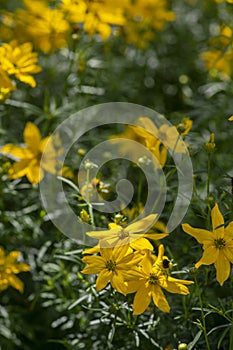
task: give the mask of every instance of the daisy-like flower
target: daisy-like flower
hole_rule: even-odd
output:
[[[32,43],[28,42],[21,45],[17,44],[16,40],[13,40],[9,43],[3,43],[0,49],[0,67],[4,71],[10,76],[14,75],[17,79],[29,85],[34,88],[36,86],[36,82],[32,75],[37,73],[41,71],[41,67],[37,65],[38,58],[38,54],[32,51]]]
[[[195,238],[199,243],[203,244],[204,252],[202,257],[195,265],[196,268],[198,268],[202,265],[209,265],[214,264],[216,271],[216,278],[218,282],[222,285],[230,275],[230,263],[233,263],[233,221],[229,223],[227,227],[224,227],[224,219],[218,207],[217,202],[211,212],[212,218],[212,232],[204,229],[196,228],[191,227],[189,224],[183,224],[182,227],[184,231]]]
[[[55,141],[50,137],[42,138],[39,130],[35,124],[28,122],[26,125],[24,132],[24,137],[25,147],[17,146],[10,144],[3,146],[0,152],[9,157],[14,157],[12,158],[17,160],[9,170],[9,179],[15,179],[20,178],[26,175],[27,179],[33,184],[36,184],[42,180],[44,176],[44,171],[54,174],[59,173],[59,164],[58,157],[63,153],[63,149],[61,147],[55,148],[54,145]]]
[[[100,247],[113,246],[121,246],[129,244],[132,249],[137,250],[142,250],[146,249],[153,250],[154,248],[147,238],[154,240],[158,240],[166,237],[169,233],[153,233],[149,234],[145,233],[153,224],[158,214],[151,214],[125,227],[123,227],[114,223],[109,224],[110,228],[109,230],[101,231],[93,231],[85,233],[90,237],[98,239]]]
[[[30,270],[30,266],[26,264],[21,262],[17,262],[18,257],[20,256],[20,252],[16,251],[12,251],[7,255],[6,255],[4,250],[0,246],[0,291],[2,291],[6,289],[10,286],[11,286],[16,289],[20,292],[22,293],[24,289],[24,286],[22,281],[16,276],[15,275],[21,272],[25,272]]]
[[[129,250],[129,245],[126,245],[122,247],[106,248],[100,248],[100,256],[83,256],[82,261],[88,265],[82,270],[82,273],[87,274],[98,274],[98,277],[96,281],[96,287],[97,291],[99,291],[106,287],[109,282],[115,290],[125,295],[126,293],[126,284],[124,283],[125,277],[128,271],[137,264],[142,259],[142,255],[133,253]]]
[[[127,274],[127,294],[136,292],[133,304],[133,313],[136,315],[143,313],[149,305],[152,298],[155,305],[164,312],[170,312],[170,307],[162,290],[162,288],[171,293],[181,294],[184,295],[189,294],[189,289],[184,285],[190,285],[194,281],[182,280],[171,277],[169,272],[170,262],[167,257],[164,257],[164,246],[160,245],[158,249],[158,256],[157,258],[148,251],[140,264],[140,268],[129,270]]]

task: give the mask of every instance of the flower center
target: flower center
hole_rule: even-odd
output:
[[[116,267],[116,262],[111,260],[109,260],[108,262],[107,260],[106,267],[109,271],[115,271]]]
[[[129,234],[126,230],[122,229],[121,230],[119,234],[119,238],[122,239],[129,237]]]
[[[225,247],[226,245],[226,241],[222,238],[217,238],[219,239],[215,239],[214,241],[216,248],[221,249]]]
[[[158,276],[156,274],[152,273],[150,273],[148,280],[149,284],[157,284],[158,280]]]

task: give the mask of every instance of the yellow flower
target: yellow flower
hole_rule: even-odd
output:
[[[149,242],[147,238],[155,240],[158,240],[168,236],[168,233],[163,233],[159,234],[155,233],[149,234],[144,233],[152,226],[158,214],[151,214],[125,227],[123,227],[114,223],[109,224],[110,229],[103,231],[95,231],[87,232],[87,235],[91,237],[99,240],[100,247],[113,246],[121,246],[129,244],[132,249],[137,250],[141,250],[145,249],[154,250],[153,245]]]
[[[8,144],[2,147],[1,152],[7,156],[12,157],[18,159],[9,170],[9,175],[10,179],[16,179],[22,177],[26,175],[28,179],[32,184],[36,184],[42,180],[44,176],[44,171],[54,174],[58,173],[59,164],[57,157],[63,153],[63,149],[59,146],[57,150],[54,146],[53,140],[50,136],[43,139],[42,140],[40,132],[36,125],[28,121],[24,130],[24,140],[27,147],[16,146],[12,144]],[[46,153],[43,153],[45,148],[46,146]],[[41,160],[42,154],[43,154],[43,157]]]
[[[209,265],[214,264],[217,273],[216,276],[217,281],[222,285],[230,275],[230,263],[233,263],[233,222],[230,222],[228,226],[224,228],[224,219],[216,203],[211,213],[212,217],[212,232],[204,229],[194,228],[187,224],[183,224],[182,227],[184,231],[195,238],[199,243],[203,244],[204,253],[202,257],[195,265],[196,268],[198,268],[202,265]]]
[[[11,286],[16,289],[22,293],[24,288],[23,282],[17,277],[14,275],[24,271],[25,272],[30,270],[30,267],[26,264],[17,262],[17,260],[20,254],[20,252],[16,251],[11,251],[7,256],[4,251],[0,246],[0,291],[2,291],[6,289],[10,286]]]
[[[181,136],[186,136],[184,135],[188,134],[192,127],[193,123],[194,122],[190,119],[186,117],[185,118],[184,117],[177,127],[177,129]]]
[[[231,116],[227,119],[230,121],[233,121],[233,116]]]
[[[158,257],[156,258],[148,251],[140,264],[140,268],[129,270],[127,274],[127,293],[136,293],[133,304],[133,313],[137,315],[142,313],[146,310],[150,303],[152,298],[155,305],[161,310],[165,312],[170,312],[170,307],[162,290],[162,288],[171,293],[181,294],[184,295],[189,294],[189,289],[184,285],[189,285],[193,283],[192,281],[182,280],[171,277],[169,273],[169,266],[167,257],[164,257],[164,246],[160,245],[158,249]]]
[[[6,72],[0,67],[0,102],[6,101],[4,100],[7,98],[8,98],[11,92],[12,91],[16,89],[15,85],[13,83]]]
[[[126,294],[126,285],[124,282],[127,271],[137,264],[141,259],[141,254],[128,253],[129,246],[127,245],[121,247],[107,248],[100,248],[100,256],[86,256],[82,258],[82,261],[88,265],[82,270],[82,273],[87,274],[98,274],[98,277],[96,281],[96,287],[97,291],[98,291],[106,287],[109,281],[114,289],[123,294]]]
[[[36,87],[36,82],[32,75],[41,71],[41,67],[36,64],[38,59],[37,54],[38,53],[32,52],[32,44],[28,42],[21,45],[18,45],[16,41],[14,40],[9,43],[3,43],[0,49],[0,67],[3,71],[7,72],[9,76],[13,75],[19,80],[25,83],[30,85],[32,87]]]

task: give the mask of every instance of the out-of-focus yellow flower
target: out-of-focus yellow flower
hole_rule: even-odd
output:
[[[7,255],[6,255],[4,250],[0,246],[0,291],[2,291],[6,289],[10,286],[11,286],[16,289],[20,292],[22,293],[24,289],[24,286],[22,281],[17,277],[15,275],[21,272],[25,272],[30,270],[30,266],[26,264],[21,262],[16,262],[20,255],[20,252],[16,251],[12,251]]]
[[[233,67],[232,63],[233,59],[233,51],[231,50],[227,50],[229,51],[225,52],[222,50],[211,50],[204,52],[201,56],[202,58],[205,62],[206,68],[210,71],[210,75],[214,77],[218,74],[216,73],[221,72],[223,77],[225,77],[225,79],[229,79],[233,72]]]
[[[137,315],[143,313],[149,305],[152,298],[155,305],[164,312],[170,312],[170,307],[162,290],[162,288],[171,293],[181,294],[184,295],[189,294],[189,289],[184,285],[189,285],[193,283],[193,281],[183,280],[177,279],[170,276],[168,267],[166,262],[167,258],[164,259],[164,246],[160,245],[158,249],[158,256],[156,259],[148,250],[141,262],[139,268],[129,270],[126,278],[127,280],[127,294],[136,292],[133,304],[133,313]]]
[[[44,176],[44,171],[54,174],[60,174],[62,171],[58,158],[63,152],[62,147],[56,149],[54,146],[52,137],[47,137],[42,140],[40,132],[36,125],[30,122],[29,121],[26,125],[24,132],[24,137],[25,147],[17,146],[10,144],[3,146],[0,152],[7,156],[12,157],[17,160],[9,170],[9,179],[15,179],[20,178],[26,176],[31,184],[36,184],[42,180]]]
[[[64,17],[63,13],[60,9],[56,8],[50,8],[47,3],[48,2],[35,0],[33,1],[28,0],[24,0],[24,4],[27,9],[21,9],[16,12],[16,25],[19,29],[23,31],[24,35],[34,43],[35,47],[39,49],[45,53],[50,53],[55,51],[56,49],[65,47],[67,44],[67,34],[70,28],[68,23]]]
[[[177,125],[177,129],[178,131],[182,137],[188,134],[192,127],[193,123],[193,122],[190,118],[184,117],[186,118],[183,118],[181,122]]]
[[[229,121],[233,121],[233,116],[232,116],[228,118]]]
[[[25,83],[30,85],[32,87],[36,87],[36,82],[32,75],[37,73],[41,71],[41,67],[36,64],[38,59],[37,54],[38,53],[32,52],[32,44],[28,42],[21,45],[17,44],[18,43],[14,40],[9,43],[3,43],[0,49],[0,68],[4,71],[10,76],[15,76],[19,80]]]
[[[1,68],[0,69],[0,102],[6,101],[4,100],[7,98],[8,98],[11,92],[16,89],[16,87],[11,80],[6,72]]]
[[[184,231],[196,239],[199,243],[203,244],[204,253],[202,257],[195,265],[196,268],[198,268],[202,265],[209,265],[214,264],[217,273],[216,278],[218,282],[222,285],[230,275],[230,263],[233,263],[233,221],[229,223],[225,229],[224,226],[224,219],[219,209],[216,203],[211,213],[212,219],[212,232],[204,229],[194,228],[187,224],[183,224],[182,227]]]

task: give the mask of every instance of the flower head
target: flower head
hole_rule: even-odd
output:
[[[122,247],[106,248],[100,248],[100,256],[83,256],[82,261],[88,265],[82,270],[82,273],[87,274],[98,274],[98,277],[96,281],[96,287],[97,291],[98,291],[106,287],[109,281],[114,289],[123,294],[126,294],[126,285],[124,282],[127,271],[138,263],[141,259],[141,255],[134,254],[130,248],[129,250],[129,245],[126,245]]]
[[[134,314],[140,314],[144,312],[149,305],[152,298],[155,305],[161,310],[165,312],[170,312],[170,307],[162,290],[162,288],[171,293],[183,294],[184,295],[189,294],[189,289],[185,286],[193,283],[192,281],[182,280],[171,277],[169,272],[170,262],[168,258],[164,256],[164,246],[160,244],[158,256],[157,258],[148,251],[147,252],[140,264],[140,268],[128,271],[127,278],[127,293],[131,293],[136,292],[133,305]]]
[[[196,268],[198,268],[202,265],[209,265],[214,264],[217,273],[216,276],[217,281],[222,285],[230,275],[230,263],[233,263],[233,222],[230,222],[227,227],[224,227],[224,220],[222,215],[216,203],[211,213],[212,217],[212,227],[213,231],[209,231],[204,229],[194,228],[187,224],[183,224],[182,227],[184,231],[195,238],[199,243],[203,244],[204,253],[202,257],[195,265]]]
[[[4,250],[0,246],[0,291],[2,291],[6,289],[10,286],[11,286],[21,292],[23,292],[24,286],[22,281],[17,277],[15,275],[21,272],[25,271],[25,272],[30,270],[30,268],[27,264],[19,262],[17,262],[17,260],[20,254],[20,252],[16,251],[12,251],[7,255],[6,255]]]
[[[44,171],[54,174],[58,173],[59,164],[58,157],[60,155],[63,153],[63,149],[60,147],[57,149],[54,145],[53,140],[50,136],[43,139],[42,140],[40,132],[36,125],[30,122],[28,122],[25,127],[24,134],[25,147],[17,146],[10,144],[5,145],[0,151],[7,156],[12,157],[17,160],[9,170],[9,175],[10,179],[16,179],[22,177],[26,175],[28,179],[32,184],[36,184],[42,180],[44,176]]]
[[[17,40],[13,40],[9,43],[3,43],[0,49],[0,68],[4,71],[10,76],[14,75],[17,79],[25,83],[30,85],[32,87],[36,87],[36,82],[32,75],[37,73],[41,71],[41,67],[36,64],[38,59],[37,54],[38,53],[32,52],[32,44],[28,42],[20,45],[15,41]]]
[[[155,221],[157,214],[151,214],[125,227],[123,227],[114,223],[109,224],[110,229],[103,231],[95,231],[87,232],[87,236],[98,239],[100,246],[120,246],[130,244],[131,249],[140,250],[146,249],[153,250],[153,246],[148,240],[147,238],[158,240],[166,237],[169,233],[154,233],[149,234],[145,233]]]

